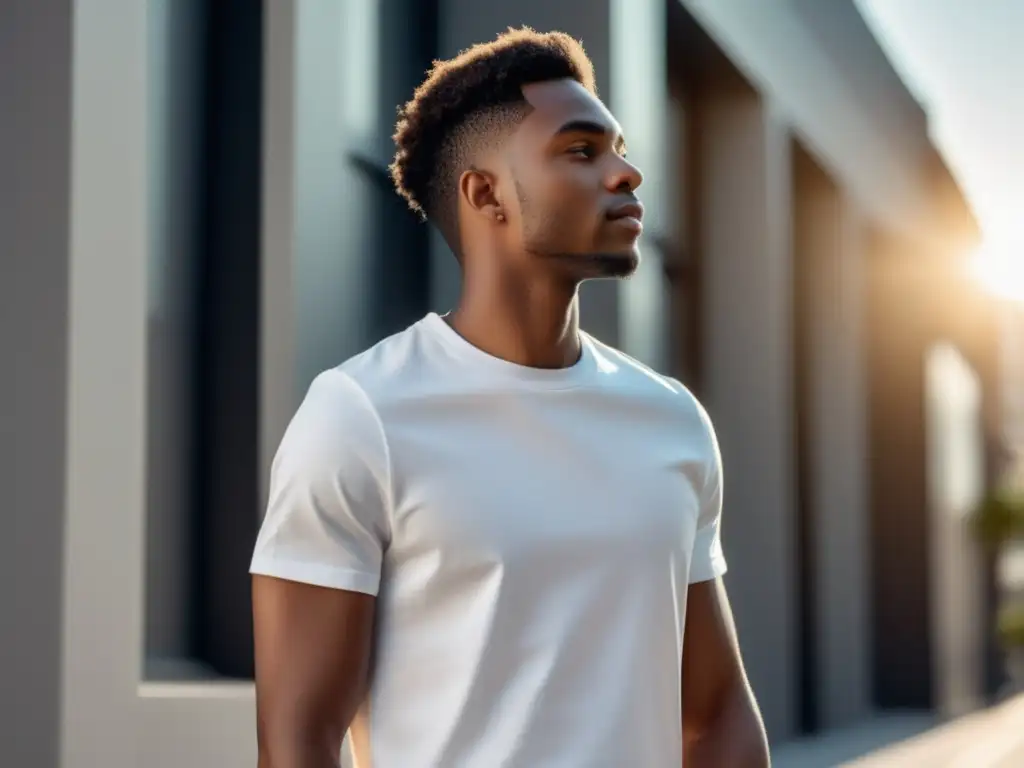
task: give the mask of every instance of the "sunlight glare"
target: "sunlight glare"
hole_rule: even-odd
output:
[[[987,242],[981,245],[970,260],[970,270],[972,275],[988,292],[997,297],[1017,302],[1024,303],[1024,247],[1014,245],[1010,243],[997,243]]]

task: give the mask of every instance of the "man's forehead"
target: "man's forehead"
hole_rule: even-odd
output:
[[[598,124],[614,136],[621,135],[621,128],[604,103],[574,79],[566,79],[530,84],[523,87],[523,96],[532,109],[521,126],[525,133],[537,136],[553,135],[565,124],[576,122]]]

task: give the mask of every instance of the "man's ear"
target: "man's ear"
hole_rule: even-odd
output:
[[[491,220],[503,221],[505,216],[501,203],[497,178],[493,173],[476,168],[472,168],[461,175],[459,181],[459,194],[466,202],[470,211]]]

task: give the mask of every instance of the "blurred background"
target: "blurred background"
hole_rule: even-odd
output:
[[[749,671],[780,766],[1022,766],[1024,634],[1018,450],[1024,442],[1024,148],[1024,3],[939,0],[3,0],[0,9],[0,431],[5,449],[0,654],[5,764],[17,768],[239,767],[255,765],[248,561],[261,515],[270,456],[312,376],[433,311],[449,310],[459,290],[456,264],[440,239],[406,210],[387,179],[394,116],[432,62],[521,23],[579,36],[595,64],[601,94],[621,122],[646,180],[640,192],[649,213],[643,267],[632,281],[585,285],[582,322],[593,334],[686,383],[705,403],[717,426],[726,468],[726,578]]]

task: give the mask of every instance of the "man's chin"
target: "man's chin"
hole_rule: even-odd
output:
[[[640,254],[636,247],[627,250],[570,254],[561,254],[554,257],[560,265],[574,280],[581,281],[596,279],[620,279],[630,277],[638,268],[640,261]]]
[[[583,279],[621,279],[630,277],[636,272],[640,262],[640,255],[638,249],[633,248],[626,251],[594,254],[586,266],[587,275]]]

